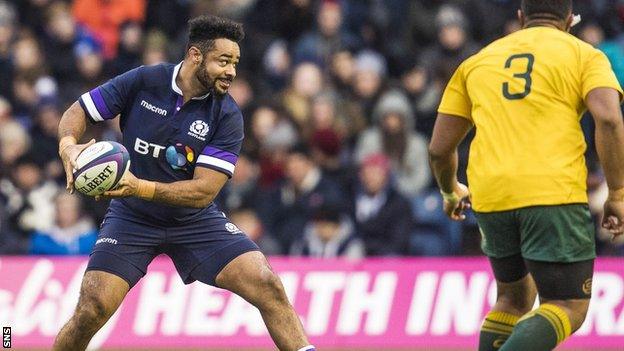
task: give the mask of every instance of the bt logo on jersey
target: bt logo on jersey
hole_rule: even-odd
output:
[[[149,154],[151,150],[153,158],[158,158],[159,156],[160,151],[165,149],[165,146],[157,145],[159,144],[150,143],[139,138],[136,138],[134,146],[134,150],[139,153],[145,155]]]

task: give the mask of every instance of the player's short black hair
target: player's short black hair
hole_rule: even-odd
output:
[[[193,46],[197,47],[204,53],[208,52],[213,47],[215,39],[228,39],[238,43],[244,38],[244,32],[242,24],[229,19],[210,15],[203,15],[194,18],[189,21],[189,37],[187,49]]]
[[[566,20],[568,15],[572,12],[572,0],[522,0],[521,5],[521,9],[526,18],[539,18],[561,20]]]

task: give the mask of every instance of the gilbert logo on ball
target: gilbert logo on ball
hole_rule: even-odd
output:
[[[116,142],[102,141],[94,144],[82,151],[76,160],[77,168],[74,172],[74,188],[85,195],[92,196],[100,195],[106,191],[114,188],[125,173],[129,168],[130,164],[129,154],[124,146]]]

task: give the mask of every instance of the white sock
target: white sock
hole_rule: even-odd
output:
[[[314,346],[313,345],[310,345],[303,347],[296,351],[314,351],[316,350]]]

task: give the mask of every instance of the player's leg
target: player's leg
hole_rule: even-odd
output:
[[[217,286],[224,288],[240,296],[259,309],[265,323],[273,340],[281,351],[310,351],[315,349],[309,343],[305,335],[302,324],[287,297],[280,279],[272,270],[263,254],[258,251],[252,251],[243,254],[229,262],[217,276],[216,281]]]
[[[287,298],[280,279],[272,270],[263,254],[259,250],[258,246],[224,216],[219,214],[210,218],[191,223],[168,230],[169,245],[166,252],[172,259],[183,281],[188,284],[196,280],[211,285],[226,289],[240,296],[258,308],[273,340],[281,351],[309,351],[314,349],[308,342],[299,319]]]
[[[148,265],[157,254],[157,248],[164,237],[164,231],[159,228],[115,217],[107,217],[103,222],[83,279],[78,303],[73,315],[57,336],[54,346],[54,351],[79,350],[84,350],[95,333],[101,328],[117,309],[131,287],[135,285],[145,274]]]
[[[594,259],[576,262],[566,263],[541,262],[532,260],[526,260],[529,270],[535,275],[535,279],[540,295],[540,304],[552,304],[558,306],[565,311],[570,320],[571,331],[572,333],[579,329],[584,321],[587,313],[591,296],[591,290],[594,266]]]
[[[569,263],[558,263],[527,260],[527,265],[534,276],[540,296],[540,307],[522,317],[519,321],[512,335],[501,350],[524,350],[529,349],[538,351],[545,350],[551,350],[577,330],[582,325],[588,310],[591,293],[591,282],[593,271],[593,259],[584,261]]]
[[[498,350],[505,342],[511,334],[515,325],[520,317],[532,309],[537,293],[532,277],[528,273],[521,255],[517,254],[509,257],[501,258],[490,258],[490,262],[496,279],[497,289],[497,295],[496,302],[485,318],[480,333],[478,351],[491,351]]]
[[[53,348],[54,351],[72,351],[85,350],[92,337],[101,328],[117,309],[123,300],[130,288],[129,284],[123,279],[113,274],[101,271],[90,270],[86,272],[83,278],[81,287],[79,300],[73,315],[60,331],[56,338]]]
[[[586,314],[591,294],[591,281],[593,274],[593,262],[595,255],[594,229],[587,205],[574,204],[572,205],[545,206],[526,208],[518,211],[522,229],[522,251],[527,267],[535,282],[540,298],[541,304],[539,308],[526,314],[519,320],[510,337],[500,350],[504,351],[517,350],[552,350],[581,326]]]
[[[481,246],[483,251],[489,258],[497,285],[497,300],[491,311],[487,313],[481,328],[479,340],[479,351],[493,351],[498,350],[511,334],[516,322],[520,317],[531,309],[535,300],[536,292],[533,282],[527,271],[521,253],[520,232],[515,211],[501,211],[490,213],[476,213],[478,222],[482,236]]]

